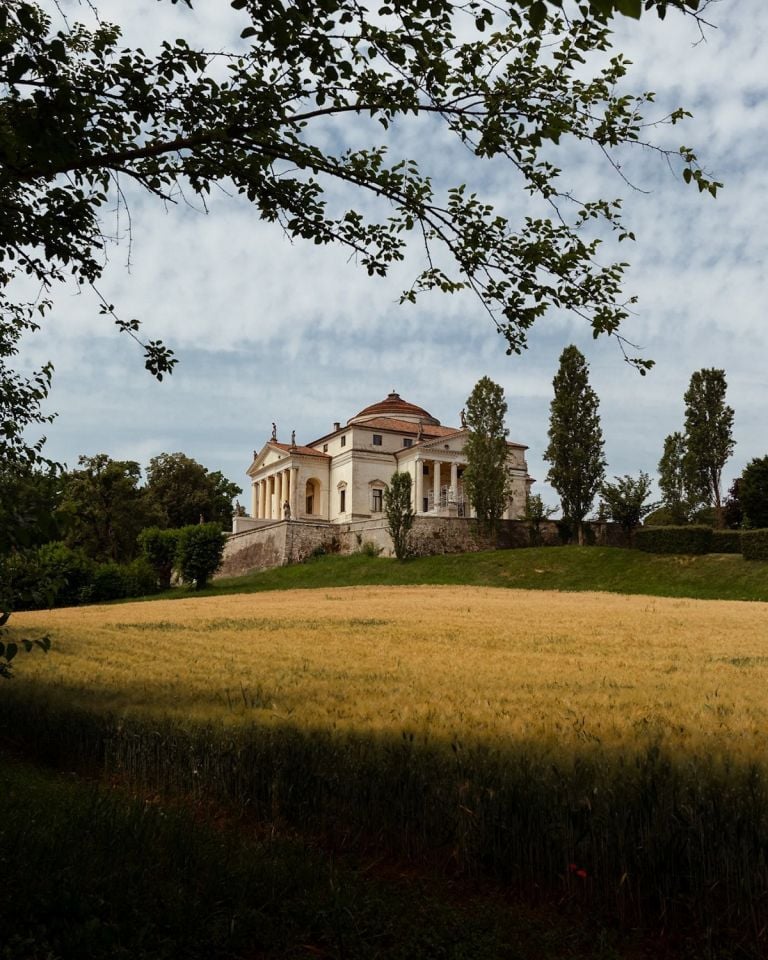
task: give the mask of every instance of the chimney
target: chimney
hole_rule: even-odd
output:
[[[340,430],[340,422],[334,422],[333,426],[334,432],[335,432]]]

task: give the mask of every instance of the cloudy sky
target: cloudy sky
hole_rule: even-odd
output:
[[[768,4],[763,0],[721,0],[707,10],[714,26],[702,41],[690,19],[671,16],[661,24],[654,16],[618,24],[616,44],[633,62],[627,88],[657,92],[657,116],[680,104],[695,114],[684,126],[657,135],[672,146],[691,145],[724,188],[716,201],[684,186],[656,156],[638,151],[624,158],[624,171],[641,190],[631,190],[597,157],[568,149],[558,157],[566,185],[593,190],[596,197],[625,197],[625,215],[638,240],[621,251],[631,262],[626,289],[640,298],[624,332],[657,366],[643,379],[623,361],[615,343],[604,337],[594,342],[582,321],[561,313],[540,321],[523,356],[506,357],[503,342],[473,297],[434,295],[414,305],[398,306],[398,295],[421,266],[414,260],[385,280],[372,280],[341,251],[288,241],[276,227],[260,223],[247,203],[219,191],[205,213],[193,204],[166,209],[149,197],[131,198],[133,239],[129,271],[125,244],[114,249],[101,288],[123,317],[138,316],[148,337],[164,339],[181,361],[172,377],[158,385],[143,369],[140,352],[103,320],[90,296],[57,290],[56,309],[42,331],[26,343],[24,363],[54,362],[55,376],[49,407],[59,415],[48,431],[48,455],[74,466],[79,454],[103,453],[144,463],[161,452],[182,451],[243,485],[252,450],[262,446],[276,420],[282,441],[295,429],[299,443],[311,441],[395,388],[403,397],[427,408],[445,424],[454,425],[476,380],[488,374],[506,390],[510,438],[528,444],[529,468],[546,500],[554,504],[557,496],[545,484],[544,450],[554,374],[562,347],[575,342],[588,358],[592,385],[600,397],[609,475],[655,471],[665,436],[683,425],[683,393],[694,369],[724,367],[735,418],[736,453],[725,470],[727,484],[751,458],[768,454],[768,327],[765,322],[768,198],[764,173],[768,154]],[[223,0],[198,0],[194,14],[180,4],[102,0],[103,17],[121,23],[127,41],[150,49],[161,36],[197,38],[209,49],[229,48],[240,27]],[[509,201],[505,170],[452,156],[440,136],[426,137],[411,124],[392,143],[433,171],[438,181],[467,182],[493,201]],[[84,20],[88,10],[70,0],[69,9]]]

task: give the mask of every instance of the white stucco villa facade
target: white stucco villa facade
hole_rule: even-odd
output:
[[[251,481],[250,516],[235,518],[235,533],[270,522],[286,520],[340,524],[383,517],[385,490],[394,471],[410,473],[415,514],[436,517],[472,517],[461,479],[466,463],[464,448],[468,433],[466,427],[445,427],[426,410],[405,400],[393,391],[383,400],[366,407],[343,424],[335,422],[331,431],[306,445],[297,445],[294,434],[289,443],[279,441],[273,424],[272,437],[255,453],[247,474]],[[525,457],[526,445],[508,441],[508,465],[512,483],[512,496],[504,518],[517,519],[522,515],[531,482]]]

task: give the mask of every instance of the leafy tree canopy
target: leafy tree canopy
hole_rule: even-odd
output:
[[[662,455],[658,465],[659,477],[659,486],[662,493],[664,506],[670,515],[669,523],[676,525],[687,523],[704,502],[703,497],[697,477],[691,472],[690,459],[686,457],[687,448],[686,439],[682,432],[676,431],[665,438]]]
[[[398,560],[406,560],[410,553],[410,537],[415,517],[412,501],[412,482],[410,473],[397,471],[392,476],[389,484],[384,494],[384,504],[387,529],[392,539],[395,553]]]
[[[737,489],[744,515],[744,525],[750,528],[768,528],[768,455],[750,461],[744,469]]]
[[[220,527],[230,524],[233,512],[232,498],[242,493],[242,489],[227,479],[218,471],[210,472],[198,462],[182,453],[164,453],[151,459],[147,471],[145,495],[148,506],[153,510],[159,526],[177,528],[204,521],[218,523]]]
[[[721,480],[723,467],[734,450],[733,429],[734,410],[725,403],[727,384],[724,370],[711,368],[697,371],[692,374],[689,386],[684,396],[685,404],[685,470],[704,504],[714,506],[718,524],[722,526]]]
[[[138,554],[137,537],[140,531],[151,523],[154,515],[140,486],[142,470],[137,462],[114,460],[104,453],[90,457],[82,456],[78,458],[79,468],[65,475],[61,510],[70,517],[65,542],[72,547],[81,547],[90,558],[99,561],[126,562]]]
[[[619,524],[626,533],[630,534],[642,521],[644,517],[656,510],[659,506],[659,502],[647,503],[651,488],[650,475],[641,471],[637,479],[627,475],[615,478],[615,483],[603,482],[600,493],[610,519]]]
[[[530,525],[529,533],[531,546],[538,546],[542,544],[541,524],[554,515],[557,511],[557,507],[547,506],[540,494],[533,494],[527,493],[523,517]]]
[[[552,307],[573,310],[598,333],[618,334],[628,299],[622,292],[623,262],[598,262],[598,238],[606,224],[619,240],[633,238],[621,217],[620,201],[572,197],[553,161],[558,145],[575,140],[589,144],[609,161],[616,147],[647,145],[649,93],[628,93],[621,88],[629,64],[620,54],[611,57],[609,25],[612,15],[675,10],[700,18],[708,0],[511,0],[507,3],[410,0],[371,5],[355,0],[232,1],[233,44],[230,52],[210,53],[181,40],[163,40],[157,53],[125,48],[117,25],[62,24],[54,2],[49,13],[30,0],[4,0],[0,16],[0,307],[15,327],[30,325],[47,301],[12,302],[9,283],[23,273],[46,290],[67,276],[96,289],[105,263],[105,213],[122,204],[132,185],[173,203],[187,190],[204,197],[220,182],[249,199],[261,219],[278,224],[288,236],[346,246],[369,274],[383,275],[404,256],[411,236],[426,258],[401,298],[412,302],[424,291],[470,289],[480,297],[511,352],[523,349],[529,327]],[[441,124],[480,160],[504,159],[519,192],[538,200],[519,224],[508,221],[463,183],[440,191],[416,161],[387,154],[387,132],[396,122],[415,117]],[[692,149],[660,150],[685,180],[714,195],[719,185],[703,172]],[[341,183],[374,201],[372,214],[336,207],[329,187]],[[160,379],[176,362],[162,342],[143,341],[146,367]],[[97,291],[101,310],[138,341],[139,321],[118,317],[108,297]],[[678,123],[686,111],[677,109],[653,121]],[[590,76],[584,66],[591,53],[600,61]]]
[[[463,476],[463,482],[478,519],[488,527],[494,528],[508,506],[511,494],[511,484],[507,463],[508,450],[506,438],[509,432],[505,424],[507,408],[503,388],[486,376],[480,379],[467,400],[466,409],[466,422],[469,432],[465,446],[466,466]]]

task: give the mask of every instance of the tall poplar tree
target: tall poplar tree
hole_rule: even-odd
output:
[[[579,545],[584,543],[583,520],[591,507],[604,479],[606,462],[603,452],[604,444],[598,409],[600,401],[588,381],[588,366],[583,355],[573,344],[563,350],[558,371],[553,381],[554,395],[550,409],[549,443],[543,458],[551,464],[546,478],[559,494],[564,517],[577,525]]]
[[[691,478],[703,501],[715,509],[718,526],[722,526],[722,510],[721,483],[723,467],[731,455],[735,446],[732,434],[734,413],[733,409],[725,403],[727,384],[724,369],[709,368],[697,371],[692,374],[689,386],[684,396],[685,410],[686,472]]]
[[[467,466],[463,475],[463,483],[478,519],[490,529],[494,529],[509,504],[511,493],[511,484],[507,464],[507,440],[508,430],[505,425],[507,406],[502,387],[486,376],[478,381],[468,399],[466,406],[466,422],[470,432],[465,447]]]
[[[665,438],[662,456],[658,464],[659,480],[659,487],[662,493],[664,506],[668,511],[673,524],[683,524],[687,522],[694,511],[702,505],[702,496],[695,476],[691,475],[687,455],[686,437],[680,432],[676,431]]]

